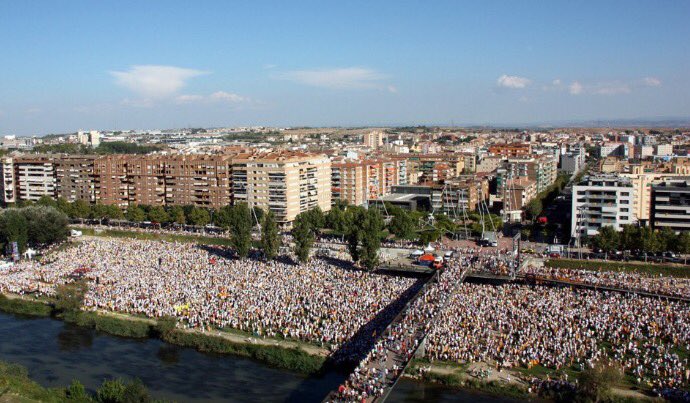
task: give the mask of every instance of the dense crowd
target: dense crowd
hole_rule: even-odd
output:
[[[556,369],[571,367],[582,369],[592,365],[601,358],[608,357],[620,362],[628,372],[633,374],[639,384],[659,389],[666,387],[676,388],[687,387],[690,382],[690,369],[687,358],[680,358],[677,351],[690,348],[690,304],[615,292],[518,285],[491,286],[465,283],[460,286],[445,310],[441,312],[427,339],[427,357],[434,360],[465,362],[490,362],[501,368],[543,366]]]
[[[578,269],[554,268],[527,266],[523,273],[527,275],[533,275],[537,278],[572,282],[599,287],[606,287],[637,291],[668,296],[690,298],[690,278],[679,278],[668,276],[656,276],[630,271],[598,271]]]
[[[403,369],[402,365],[414,354],[423,338],[432,325],[435,315],[444,307],[453,291],[461,281],[462,277],[470,267],[478,267],[480,260],[471,255],[462,255],[448,262],[444,272],[438,276],[436,281],[427,284],[420,294],[410,305],[405,308],[398,319],[394,321],[363,360],[359,364],[343,385],[339,386],[337,395],[330,399],[335,402],[357,402],[370,400],[381,396]]]
[[[157,317],[168,315],[180,318],[184,326],[206,329],[210,327],[228,327],[246,331],[258,336],[282,336],[337,347],[344,342],[413,284],[413,279],[385,276],[351,269],[332,260],[314,259],[308,264],[297,265],[287,262],[230,259],[223,248],[195,246],[191,244],[133,240],[94,240],[87,240],[52,255],[50,262],[22,262],[11,272],[0,275],[0,290],[18,293],[26,292],[53,293],[55,284],[68,281],[70,274],[81,269],[91,281],[85,300],[86,309],[101,309]]]

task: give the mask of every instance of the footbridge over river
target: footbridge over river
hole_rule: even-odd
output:
[[[438,271],[431,275],[415,296],[409,300],[400,312],[380,336],[371,353],[377,358],[363,360],[353,374],[367,374],[367,381],[374,380],[377,385],[375,393],[368,394],[365,402],[378,403],[385,401],[407,368],[411,360],[418,354],[423,354],[427,334],[435,318],[436,314],[442,310],[448,302],[456,287],[463,282],[469,270],[460,266],[450,268],[442,272]],[[339,402],[362,401],[362,399],[348,395],[348,389],[351,385],[342,384],[338,390],[331,391],[322,402]],[[420,318],[414,315],[413,309],[416,301],[421,298],[429,298],[435,301],[431,315]],[[352,379],[352,373],[348,380]]]

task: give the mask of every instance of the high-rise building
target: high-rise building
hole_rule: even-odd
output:
[[[331,207],[331,163],[327,155],[290,152],[276,152],[272,153],[238,156],[233,159],[232,172],[232,189],[235,203],[240,202],[245,202],[251,207],[257,207],[270,210],[274,213],[277,221],[284,224],[294,221],[298,214],[317,207],[324,211],[329,211]]]
[[[336,160],[332,162],[331,169],[332,203],[339,199],[354,205],[362,205],[371,199],[377,199],[391,193],[391,187],[397,185],[403,185],[407,183],[407,160],[402,158],[383,158],[379,159],[355,160]]]
[[[363,138],[365,146],[369,148],[376,149],[384,145],[384,133],[381,131],[373,131],[368,133],[365,133]]]
[[[574,235],[577,231],[586,236],[596,235],[601,227],[610,226],[619,231],[623,225],[632,224],[638,220],[635,214],[635,190],[630,180],[614,175],[584,177],[583,181],[573,187],[572,218],[572,230]]]
[[[690,231],[690,178],[686,177],[685,178],[666,181],[652,186],[652,198],[650,220],[651,227],[655,229],[669,228],[677,232],[684,231]]]

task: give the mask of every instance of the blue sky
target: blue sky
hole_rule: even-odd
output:
[[[280,1],[0,1],[0,134],[37,134],[92,129],[243,125],[362,125],[443,123],[468,124],[502,124],[606,118],[630,118],[690,115],[690,1],[339,1],[290,2]]]

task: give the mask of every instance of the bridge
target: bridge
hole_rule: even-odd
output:
[[[448,302],[456,287],[463,282],[468,272],[467,268],[450,268],[446,273],[436,272],[427,281],[417,294],[409,301],[381,335],[369,356],[375,355],[375,359],[364,360],[353,373],[366,374],[377,374],[378,383],[381,387],[377,389],[377,393],[371,393],[365,400],[372,403],[380,403],[385,401],[409,365],[410,361],[419,353],[423,351],[427,335],[436,314],[442,310]],[[413,307],[416,301],[423,297],[437,297],[441,300],[434,306],[433,315],[430,319],[421,321],[413,316]],[[341,385],[339,390],[330,392],[322,402],[343,402],[356,400],[346,396],[345,386]],[[448,281],[447,284],[452,284],[451,290],[441,288],[441,277],[446,278],[451,271],[461,272],[456,281]]]

